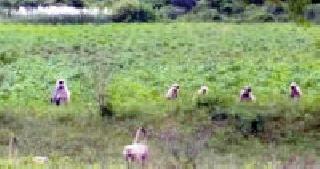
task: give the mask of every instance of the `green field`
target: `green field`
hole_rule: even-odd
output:
[[[85,25],[81,26],[43,26],[21,25],[1,25],[1,77],[0,100],[2,105],[29,108],[41,114],[53,109],[48,104],[48,98],[57,77],[63,77],[67,79],[72,93],[72,103],[70,107],[77,108],[84,107],[81,112],[86,112],[95,105],[94,95],[96,86],[95,81],[107,81],[108,70],[112,65],[114,69],[112,79],[107,85],[105,92],[110,94],[112,103],[119,114],[136,109],[136,113],[150,113],[161,114],[165,103],[163,96],[171,83],[178,82],[182,88],[181,104],[188,103],[190,97],[202,83],[209,85],[211,95],[224,101],[228,105],[233,105],[241,87],[248,84],[252,85],[255,94],[259,105],[266,105],[287,99],[289,83],[294,80],[300,85],[305,95],[303,101],[310,103],[319,100],[320,86],[320,71],[318,66],[320,62],[318,58],[319,52],[320,28],[316,26],[308,28],[287,24],[248,24],[236,25],[230,24],[180,23],[178,24],[114,24],[102,26]],[[100,71],[95,71],[99,65]]]
[[[159,131],[171,125],[178,125],[183,133],[192,133],[195,126],[211,124],[207,120],[213,109],[195,108],[194,95],[201,84],[209,85],[208,99],[214,104],[215,110],[223,110],[231,114],[240,114],[246,117],[253,117],[257,114],[283,116],[288,118],[287,125],[278,130],[286,130],[289,134],[280,139],[281,144],[295,147],[294,151],[307,150],[318,150],[319,131],[320,71],[320,26],[303,27],[292,24],[269,23],[265,24],[224,24],[202,23],[157,23],[153,24],[66,25],[60,26],[17,24],[0,24],[0,109],[2,122],[9,115],[13,122],[9,121],[10,125],[2,124],[4,128],[0,132],[12,131],[17,133],[25,131],[14,124],[28,125],[22,118],[38,116],[45,119],[50,116],[59,121],[56,126],[68,123],[67,127],[63,128],[77,136],[85,133],[97,139],[104,138],[94,128],[95,124],[100,133],[105,125],[114,126],[106,130],[106,137],[113,138],[105,141],[114,142],[115,148],[113,153],[121,152],[122,145],[129,143],[131,138],[126,136],[139,125],[144,124]],[[211,147],[222,152],[236,152],[244,154],[253,154],[267,151],[267,145],[258,141],[260,139],[244,140],[232,135],[227,127],[210,139]],[[71,102],[68,106],[57,107],[50,104],[49,100],[56,78],[65,78],[71,93]],[[107,95],[107,102],[111,104],[116,117],[113,122],[99,122],[97,94]],[[242,86],[250,84],[258,102],[250,104],[241,104],[236,101]],[[295,80],[302,89],[303,97],[298,104],[293,104],[289,98],[289,84]],[[169,86],[177,81],[181,87],[181,95],[177,101],[167,101],[164,96]],[[299,133],[294,127],[296,118],[304,120],[308,133]],[[228,144],[224,139],[239,140],[234,147],[222,148]],[[157,139],[152,139],[152,147],[157,149]],[[34,134],[40,137],[45,136],[44,131]],[[254,150],[249,148],[253,142],[256,146]],[[32,154],[30,150],[25,149],[24,154]],[[64,139],[68,134],[64,132],[60,137]],[[77,137],[68,136],[69,140]],[[84,118],[89,120],[81,122]]]

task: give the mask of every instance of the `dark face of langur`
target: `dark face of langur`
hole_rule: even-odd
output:
[[[58,89],[64,89],[64,81],[59,81],[59,84]]]
[[[206,88],[205,90],[204,88],[202,91],[202,95],[203,93],[205,95],[207,92]]]
[[[177,95],[178,88],[179,87],[173,89],[173,96],[176,97]]]
[[[298,91],[297,86],[293,85],[291,87],[291,96],[292,98],[297,97],[301,96],[300,95],[300,92]]]
[[[250,93],[252,92],[251,88],[247,88],[246,90],[245,88],[243,95],[242,93],[242,98],[249,99],[250,97]]]

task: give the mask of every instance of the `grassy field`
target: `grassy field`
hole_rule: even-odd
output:
[[[211,125],[207,119],[212,111],[225,111],[231,114],[240,114],[247,117],[253,117],[257,114],[268,115],[282,115],[288,118],[288,124],[279,128],[289,134],[282,138],[281,144],[292,148],[285,152],[318,150],[319,126],[320,76],[320,26],[302,27],[291,24],[223,24],[201,23],[158,23],[154,24],[65,25],[61,26],[17,24],[0,24],[0,106],[2,125],[0,134],[4,135],[11,131],[22,134],[22,138],[42,137],[43,146],[53,138],[62,145],[64,140],[80,140],[69,145],[72,150],[77,143],[88,144],[87,150],[80,150],[84,158],[89,156],[84,154],[90,152],[91,144],[106,147],[110,141],[115,148],[112,153],[120,152],[123,145],[130,142],[129,133],[142,124],[159,132],[174,126],[179,126],[182,134],[187,135],[196,131],[197,127]],[[227,128],[222,131],[215,131],[215,136],[209,139],[209,147],[225,153],[236,152],[244,155],[266,153],[268,145],[260,142],[256,139],[241,140],[232,129]],[[71,91],[71,103],[63,107],[57,107],[49,104],[49,98],[57,78],[64,77]],[[216,110],[195,108],[194,95],[202,83],[209,86],[209,98],[213,103]],[[113,121],[101,122],[99,117],[97,94],[105,94],[117,118]],[[248,84],[252,86],[258,102],[250,104],[241,104],[236,101],[241,87]],[[291,81],[296,81],[300,86],[304,95],[298,104],[293,104],[289,99],[288,87]],[[181,95],[177,101],[169,102],[163,98],[168,88],[174,81],[181,85]],[[297,123],[291,123],[296,118],[302,119],[310,132],[300,135],[295,128]],[[54,117],[48,121],[34,123],[25,119],[39,115],[41,118]],[[30,148],[25,147],[23,154],[37,154],[33,151],[38,145],[30,143]],[[154,149],[159,149],[156,136],[150,140]],[[78,156],[73,152],[57,152],[60,155]],[[50,155],[56,143],[52,143],[51,149],[43,151]],[[232,147],[225,146],[230,142],[237,140]],[[51,129],[60,128],[53,136]],[[166,153],[159,150],[158,157]],[[92,142],[83,141],[89,136]],[[47,130],[40,127],[48,124]],[[92,146],[96,149],[102,149],[98,146]]]

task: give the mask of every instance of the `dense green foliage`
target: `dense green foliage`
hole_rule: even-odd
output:
[[[121,1],[116,4],[115,3],[113,7],[113,11],[114,11],[112,20],[115,22],[148,22],[155,21],[156,17],[151,7],[143,4],[141,4],[137,1],[131,0],[127,1]]]
[[[158,24],[93,26],[60,26],[56,27],[46,26],[14,25],[5,25],[0,28],[2,45],[1,52],[1,77],[2,81],[0,93],[2,105],[32,107],[37,111],[48,110],[48,100],[56,78],[63,77],[68,80],[72,93],[72,103],[69,107],[88,106],[95,106],[95,94],[98,82],[105,80],[105,78],[95,79],[98,72],[108,74],[108,64],[116,70],[112,76],[113,81],[107,84],[106,93],[109,93],[116,110],[119,113],[137,111],[133,113],[152,113],[161,114],[165,112],[162,105],[167,104],[163,96],[169,85],[174,82],[180,83],[182,87],[182,96],[179,104],[189,105],[190,99],[197,88],[204,83],[209,85],[212,97],[217,97],[227,105],[233,105],[240,89],[244,85],[249,84],[253,86],[258,99],[257,105],[271,105],[269,98],[273,96],[272,103],[277,104],[287,97],[288,93],[287,87],[291,81],[298,81],[305,94],[302,103],[309,104],[318,102],[319,94],[317,60],[319,38],[317,33],[318,27],[305,29],[283,24],[279,25],[258,25],[190,24],[176,24],[166,25]],[[157,112],[151,111],[142,106],[146,103]],[[99,65],[102,71],[95,72]]]

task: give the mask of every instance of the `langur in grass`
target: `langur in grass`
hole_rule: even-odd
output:
[[[193,99],[193,101],[196,105],[198,108],[203,107],[208,107],[209,105],[208,97],[206,97],[208,94],[208,86],[202,85],[195,95],[194,94],[192,101]]]
[[[145,165],[148,160],[149,154],[148,146],[146,144],[146,130],[142,127],[140,127],[137,131],[134,139],[132,144],[130,145],[126,145],[123,150],[123,154],[124,158],[128,163],[128,164],[134,162],[142,165],[143,166]],[[143,141],[142,141],[138,139],[142,136],[144,137]]]
[[[177,99],[179,92],[180,88],[178,84],[173,84],[168,90],[166,96],[166,97],[168,100],[172,100]]]
[[[208,86],[202,85],[198,91],[198,95],[200,96],[203,95],[207,95],[209,88],[208,90]]]
[[[255,96],[252,94],[252,90],[250,86],[245,86],[240,92],[240,101],[255,101]]]
[[[292,82],[290,86],[290,97],[293,99],[297,99],[301,97],[302,93],[299,86],[295,83],[297,82]]]
[[[56,81],[56,85],[51,98],[51,102],[56,104],[58,106],[62,104],[63,103],[68,103],[70,100],[70,93],[68,89],[67,85],[64,79],[59,79]]]

